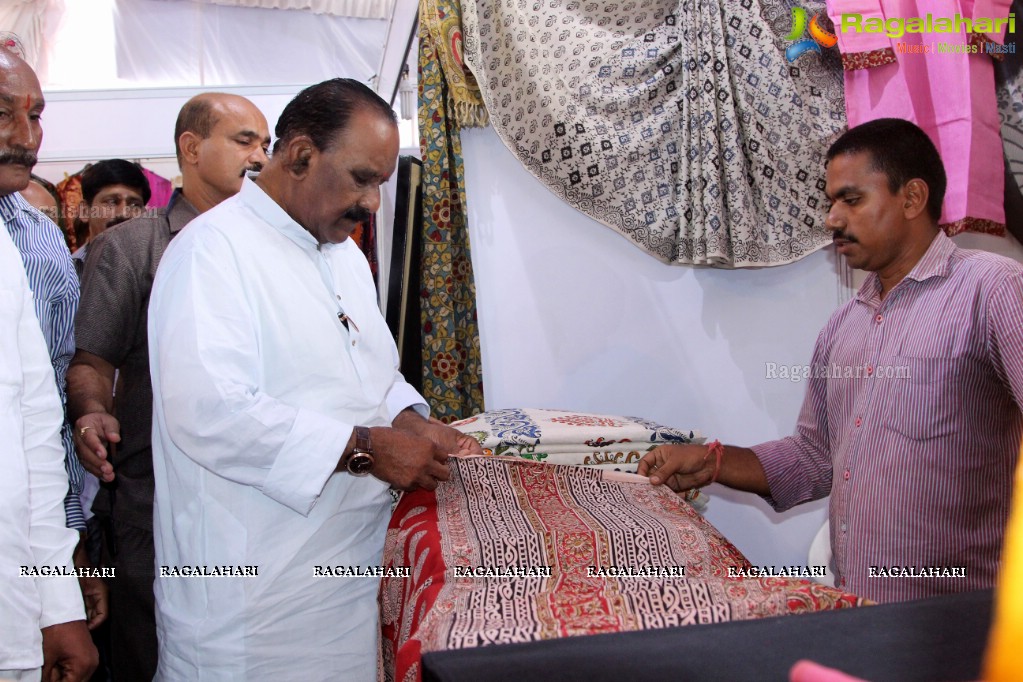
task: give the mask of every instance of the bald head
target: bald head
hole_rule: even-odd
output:
[[[0,196],[5,196],[23,189],[29,184],[31,171],[37,160],[37,154],[42,138],[41,115],[45,104],[38,79],[29,65],[19,57],[6,49],[0,49],[0,110],[4,115],[0,117]]]
[[[58,221],[58,205],[55,196],[47,189],[35,179],[32,179],[24,189],[20,190],[22,197],[31,205],[42,212],[54,222]]]
[[[203,93],[192,98],[181,108],[175,128],[176,153],[182,173],[182,190],[186,197],[201,213],[239,191],[245,171],[260,170],[267,161],[266,151],[270,141],[269,130],[265,118],[255,105],[244,97],[222,93]]]
[[[180,111],[175,124],[174,136],[176,153],[180,165],[181,153],[180,140],[183,133],[190,132],[202,139],[209,138],[219,118],[224,112],[225,108],[248,105],[254,107],[251,102],[243,97],[231,94],[210,92],[197,95],[188,100]]]

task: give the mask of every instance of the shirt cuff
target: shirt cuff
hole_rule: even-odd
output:
[[[394,382],[385,400],[390,423],[404,410],[411,407],[424,418],[429,418],[430,410],[423,397],[407,382]]]
[[[67,527],[83,533],[86,529],[86,520],[83,511],[79,495],[70,490],[64,501],[64,505]]]
[[[352,433],[353,426],[305,409],[300,409],[290,431],[263,484],[262,492],[268,496],[304,516],[308,515],[329,478],[336,470],[346,445]]]
[[[52,625],[85,619],[85,610],[78,578],[73,575],[62,575],[40,576],[35,579],[42,606],[39,628],[44,628]],[[73,563],[67,565],[66,573],[73,573],[74,567]]]
[[[771,494],[763,498],[777,511],[784,511],[808,499],[801,489],[800,482],[806,480],[805,464],[795,451],[790,439],[784,438],[754,446],[751,449],[759,460],[766,476]]]

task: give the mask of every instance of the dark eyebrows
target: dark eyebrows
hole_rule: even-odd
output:
[[[372,169],[361,168],[357,168],[350,171],[351,174],[358,182],[366,184],[375,182],[379,185],[386,183],[390,177],[391,173],[381,174]]]
[[[851,185],[847,185],[840,188],[833,194],[825,192],[827,198],[832,201],[838,201],[850,194],[859,194],[860,190]]]

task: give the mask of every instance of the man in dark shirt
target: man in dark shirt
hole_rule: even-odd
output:
[[[189,100],[179,114],[175,130],[176,151],[182,174],[182,188],[173,195],[167,207],[152,215],[144,215],[108,229],[92,242],[82,281],[81,301],[76,319],[76,351],[68,376],[69,415],[75,420],[75,446],[85,468],[106,483],[92,510],[109,518],[105,552],[117,578],[110,581],[111,667],[114,680],[151,680],[156,670],[157,656],[153,585],[155,563],[152,532],[154,486],[151,447],[152,392],[148,357],[147,310],[153,278],[166,245],[191,219],[239,191],[246,170],[259,170],[265,162],[270,138],[265,118],[251,102],[239,96],[207,92]],[[118,374],[115,400],[115,370]]]

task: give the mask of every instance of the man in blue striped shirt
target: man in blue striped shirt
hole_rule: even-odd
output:
[[[49,351],[59,395],[66,406],[66,373],[75,350],[74,321],[79,299],[79,282],[62,232],[51,220],[29,204],[18,192],[27,187],[42,137],[39,121],[43,105],[42,94],[31,68],[15,54],[4,51],[0,66],[12,78],[25,79],[30,75],[38,95],[38,106],[27,114],[33,126],[0,125],[0,216],[21,256],[33,295],[34,307]],[[84,533],[86,526],[80,499],[85,473],[76,455],[70,425],[66,418],[61,431],[69,488],[64,504],[68,527]],[[106,589],[100,578],[82,578],[82,584],[90,627],[97,627],[106,618]],[[84,560],[84,543],[80,543],[75,562]],[[6,98],[0,88],[0,102]],[[24,103],[14,102],[5,104],[11,106]]]

